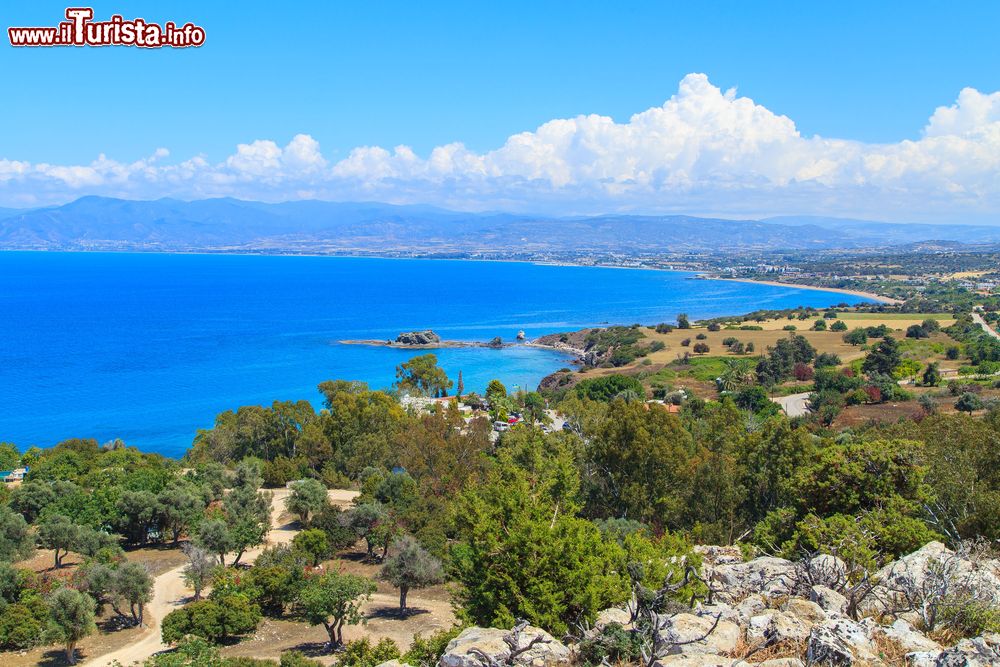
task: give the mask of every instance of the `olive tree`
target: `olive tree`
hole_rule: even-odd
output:
[[[69,551],[75,548],[80,534],[80,528],[69,517],[62,515],[54,515],[42,521],[38,528],[39,543],[42,547],[54,550],[54,565],[56,569],[62,567],[62,560]]]
[[[359,623],[362,619],[360,607],[376,589],[375,584],[366,578],[354,575],[332,572],[309,579],[300,592],[299,601],[306,620],[313,625],[323,625],[329,635],[329,647],[337,648],[343,645],[343,625]]]
[[[218,555],[220,565],[225,565],[225,554],[232,550],[233,543],[228,524],[223,519],[212,519],[202,523],[199,527],[195,539],[197,545],[214,554]]]
[[[317,480],[311,478],[293,482],[290,486],[291,492],[286,501],[286,509],[299,517],[300,523],[304,526],[308,525],[311,518],[322,511],[327,502],[327,491],[323,484]]]
[[[441,562],[435,558],[412,536],[404,535],[394,542],[391,549],[392,553],[385,562],[379,573],[379,578],[390,583],[400,591],[399,612],[403,616],[407,610],[407,596],[410,589],[418,589],[440,583],[445,579]]]
[[[48,599],[49,617],[50,615],[49,632],[52,637],[64,645],[67,662],[72,665],[76,664],[75,648],[79,641],[92,633],[96,630],[95,617],[95,602],[90,596],[70,588],[59,588]]]
[[[194,590],[194,600],[201,600],[202,589],[210,582],[217,565],[211,552],[194,544],[186,544],[182,549],[189,561],[188,565],[183,568],[182,575],[185,583]]]

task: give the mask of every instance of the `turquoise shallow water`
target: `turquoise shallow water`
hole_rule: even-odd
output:
[[[122,438],[130,444],[169,455],[182,455],[198,428],[211,426],[217,412],[247,404],[267,404],[276,399],[320,400],[315,386],[327,379],[363,380],[378,389],[393,382],[395,366],[415,353],[392,349],[339,345],[338,340],[391,338],[401,331],[431,328],[447,339],[486,340],[498,335],[511,341],[520,328],[530,337],[597,324],[672,321],[680,311],[696,318],[799,305],[823,306],[860,300],[840,294],[745,283],[686,280],[686,273],[506,263],[424,260],[215,255],[0,252],[0,441],[47,446],[69,437]],[[495,376],[508,384],[534,388],[543,376],[567,364],[565,356],[549,351],[522,347],[503,349],[448,349],[437,352],[441,364],[453,378],[462,370],[467,391],[480,390]]]

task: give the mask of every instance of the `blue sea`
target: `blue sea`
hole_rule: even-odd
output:
[[[448,340],[487,340],[497,335],[510,342],[522,328],[529,337],[593,325],[670,322],[682,311],[694,319],[772,308],[860,301],[842,294],[745,283],[691,280],[682,272],[462,261],[278,256],[0,252],[0,439],[21,446],[49,446],[70,437],[122,440],[146,450],[173,456],[184,454],[197,429],[212,426],[216,413],[248,404],[268,404],[277,399],[307,399],[319,406],[318,383],[328,379],[363,380],[376,389],[392,385],[395,366],[420,352],[338,344],[343,339],[388,339],[402,331],[432,329]],[[534,388],[542,377],[570,362],[564,355],[546,350],[516,347],[499,350],[470,348],[437,350],[440,363],[453,379],[462,370],[466,391],[480,391],[495,376],[511,387]]]

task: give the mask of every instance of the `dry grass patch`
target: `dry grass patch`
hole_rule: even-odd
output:
[[[907,651],[900,642],[887,636],[881,632],[874,632],[871,640],[876,654],[882,662],[890,667],[905,667],[909,664],[906,658]]]
[[[725,655],[738,661],[745,661],[752,664],[760,663],[769,660],[784,658],[797,658],[805,661],[807,650],[807,644],[803,641],[788,640],[768,645],[764,643],[750,641],[744,633],[733,650]]]

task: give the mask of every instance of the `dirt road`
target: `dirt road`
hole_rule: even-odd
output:
[[[161,640],[160,621],[171,611],[189,602],[189,591],[183,580],[183,565],[159,575],[154,581],[153,598],[146,607],[144,615],[148,629],[135,642],[105,655],[86,659],[83,664],[99,667],[109,667],[117,662],[127,667],[136,663],[141,663],[153,655],[170,648]],[[288,489],[273,489],[271,520],[272,526],[267,538],[267,546],[290,543],[298,531],[294,521],[286,521],[285,500],[289,493]],[[330,490],[329,495],[331,502],[343,506],[349,505],[358,492],[348,490]],[[259,548],[247,552],[240,562],[252,563],[263,549]]]
[[[806,415],[809,411],[809,406],[808,399],[810,392],[771,398],[772,401],[779,404],[788,417],[797,417]]]
[[[971,314],[973,321],[977,323],[987,334],[999,340],[1000,340],[1000,333],[993,329],[989,325],[977,311],[973,311]]]

